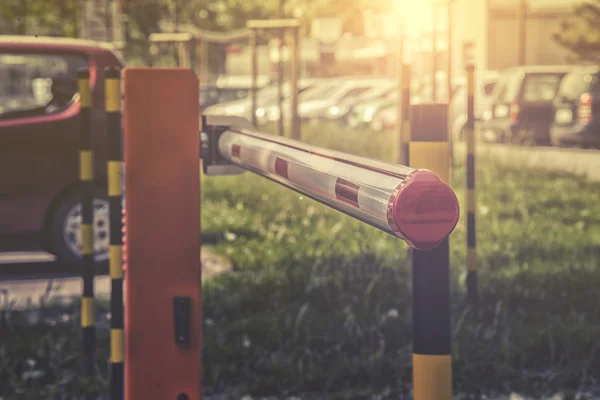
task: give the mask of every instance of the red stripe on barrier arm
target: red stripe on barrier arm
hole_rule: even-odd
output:
[[[239,145],[234,145],[236,144],[232,145],[231,152],[233,157],[240,157],[241,149]]]
[[[407,177],[405,182],[396,189],[388,205],[388,221],[395,231],[399,232],[409,243],[419,250],[431,250],[436,246],[453,231],[459,220],[460,210],[458,199],[452,189],[431,172],[426,170],[416,170]]]
[[[322,153],[317,152],[313,152],[314,155],[325,158],[333,160],[335,160],[335,157],[333,156]]]
[[[284,177],[285,179],[289,179],[288,172],[288,162],[278,157],[277,156],[275,163],[275,173],[280,176]]]
[[[199,148],[200,143],[198,82],[191,70],[176,68],[127,68],[124,72],[125,169],[127,272],[126,278],[125,361],[126,398],[132,400],[155,399],[201,399],[201,313]]]
[[[341,178],[337,178],[335,185],[335,190],[336,198],[349,204],[357,208],[359,208],[358,198],[359,186],[353,183]]]

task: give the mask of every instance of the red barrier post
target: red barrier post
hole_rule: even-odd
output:
[[[126,398],[130,400],[161,399],[185,400],[201,398],[201,279],[200,260],[199,91],[198,80],[189,69],[169,68],[127,68],[124,72],[124,132],[127,265],[126,276],[125,346],[126,350],[125,377]]]

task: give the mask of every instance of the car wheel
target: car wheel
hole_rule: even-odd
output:
[[[64,198],[56,209],[52,217],[49,230],[51,237],[50,243],[52,252],[56,255],[59,261],[73,267],[81,266],[81,194],[81,190],[78,190]],[[105,190],[98,188],[94,188],[94,216],[93,225],[94,233],[95,263],[100,267],[106,267],[108,263],[110,240],[109,217],[109,204],[107,195]]]

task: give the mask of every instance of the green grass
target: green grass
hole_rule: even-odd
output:
[[[237,177],[203,177],[202,227],[204,234],[224,237],[213,249],[231,259],[235,270],[206,283],[203,288],[204,336],[204,385],[213,389],[257,395],[300,393],[328,393],[328,398],[365,399],[370,395],[386,393],[393,398],[411,389],[411,276],[404,242],[248,172]],[[481,297],[479,314],[466,306],[464,288],[466,237],[464,214],[451,238],[452,302],[454,339],[453,368],[455,392],[519,392],[535,394],[584,390],[600,382],[600,311],[596,287],[600,286],[600,186],[570,175],[509,168],[484,160],[477,160],[478,215],[477,220]],[[76,356],[78,328],[75,323],[37,324],[18,323],[18,332],[1,321],[0,382],[5,382],[12,368],[32,355],[47,363],[58,356],[38,351],[45,343],[69,339],[61,351],[63,362],[54,361],[52,372],[64,365],[75,371],[74,361],[63,361]],[[391,134],[374,135],[327,125],[304,129],[305,141],[326,147],[387,160],[391,158]],[[465,181],[464,162],[457,160],[453,185],[463,205]],[[59,380],[56,374],[44,380],[30,380],[20,386],[45,391]],[[74,379],[68,391],[87,386],[86,382]],[[107,341],[102,339],[99,354],[107,354]],[[95,391],[106,382],[96,381]]]

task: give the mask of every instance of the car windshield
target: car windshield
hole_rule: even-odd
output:
[[[219,102],[226,102],[238,100],[247,97],[248,91],[249,90],[241,89],[221,89],[218,98],[219,96]]]
[[[525,77],[523,85],[522,100],[525,102],[551,102],[555,97],[561,82],[561,75],[555,74],[533,74]]]
[[[502,102],[510,102],[514,100],[517,96],[519,89],[520,78],[519,74],[513,71],[511,71],[503,74],[499,80],[495,90],[496,96],[497,101]]]
[[[561,99],[572,101],[577,101],[583,93],[600,89],[598,81],[598,75],[584,72],[573,72],[564,77],[559,89],[558,96]]]
[[[302,93],[299,98],[303,101],[308,101],[315,100],[324,99],[327,93],[337,86],[337,82],[332,82],[324,84],[319,84],[313,87]]]
[[[85,57],[69,54],[34,54],[0,53],[0,112],[5,112],[13,110],[21,110],[38,107],[49,102],[52,97],[50,90],[52,79],[59,76],[75,82],[77,78],[77,69],[88,66]]]

